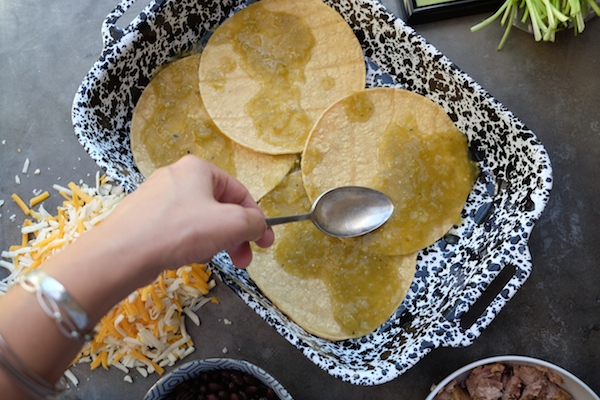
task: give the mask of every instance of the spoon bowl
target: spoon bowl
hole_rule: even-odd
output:
[[[382,192],[367,187],[355,186],[344,186],[331,189],[321,194],[315,201],[309,213],[282,217],[269,217],[265,219],[269,226],[285,223],[306,220],[311,220],[317,228],[327,235],[340,238],[347,238],[359,236],[372,232],[383,225],[393,214],[394,206],[390,198]]]

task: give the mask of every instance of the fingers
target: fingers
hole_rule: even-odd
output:
[[[252,259],[252,252],[249,243],[245,242],[228,250],[227,252],[231,259],[233,264],[238,268],[244,269],[249,265]]]
[[[251,195],[245,187],[238,181],[223,171],[210,164],[212,166],[214,195],[215,199],[220,202],[225,203],[237,204],[248,209],[257,210],[259,214],[249,211],[248,218],[251,228],[255,232],[261,233],[254,238],[249,238],[248,241],[253,241],[259,246],[265,248],[271,246],[274,241],[274,235],[272,229],[266,226],[264,214]]]
[[[274,242],[275,237],[273,231],[271,227],[268,227],[261,238],[257,240],[253,241],[260,247],[263,248],[267,248],[271,246]]]
[[[244,242],[260,242],[260,245],[268,247],[272,241],[272,231],[267,227],[265,219],[262,213],[258,210],[251,208],[246,208],[230,204],[220,206],[220,229],[213,233],[215,238],[221,238],[222,243],[227,244],[227,249]]]
[[[212,229],[211,240],[214,245],[214,252],[225,250],[231,258],[234,265],[238,268],[246,268],[250,263],[252,259],[252,251],[250,246],[250,242],[254,242],[259,246],[265,248],[271,246],[274,240],[274,235],[271,228],[267,226],[263,214],[258,210],[251,208],[245,208],[238,205],[230,204],[219,204],[218,211],[215,213],[219,215],[217,226]]]

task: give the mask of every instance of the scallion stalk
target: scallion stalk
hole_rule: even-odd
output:
[[[600,7],[596,0],[505,0],[494,14],[470,28],[472,32],[480,30],[501,17],[501,25],[506,27],[497,49],[502,50],[508,37],[512,25],[519,10],[522,11],[521,23],[530,24],[532,33],[536,41],[545,41],[554,42],[556,33],[572,27],[575,35],[582,33],[585,28],[585,18],[594,13],[600,17]]]

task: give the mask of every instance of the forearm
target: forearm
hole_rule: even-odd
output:
[[[85,311],[89,318],[89,328],[93,327],[114,305],[136,288],[136,283],[141,280],[130,277],[144,266],[145,258],[134,249],[127,249],[132,245],[120,235],[128,232],[115,233],[113,228],[99,226],[83,235],[72,244],[46,261],[41,269],[64,286],[67,292]],[[49,383],[55,383],[77,355],[84,342],[66,337],[59,329],[55,321],[44,312],[35,294],[27,291],[17,284],[0,301],[0,333],[10,348],[18,357],[23,364]],[[7,377],[4,370],[0,369],[0,387],[5,388],[17,389],[13,381],[6,381]],[[25,397],[15,393],[13,397],[6,395],[8,399]]]

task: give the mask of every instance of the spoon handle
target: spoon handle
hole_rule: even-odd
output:
[[[282,224],[290,222],[300,221],[304,220],[308,220],[311,218],[311,214],[299,214],[301,215],[296,215],[276,217],[269,217],[265,218],[266,221],[268,226],[270,226]]]

